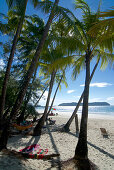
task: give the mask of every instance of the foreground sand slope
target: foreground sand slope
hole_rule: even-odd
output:
[[[58,158],[53,158],[53,161],[30,159],[26,162],[13,157],[10,157],[4,154],[0,153],[0,170],[40,170],[57,169],[57,167],[54,167],[56,162],[60,161],[64,161],[68,159],[73,157],[74,155],[76,144],[78,139],[75,134],[76,133],[75,126],[74,121],[71,126],[71,132],[69,133],[53,132],[51,132],[51,128],[47,128],[48,134],[44,134],[39,138],[40,137],[35,137],[19,135],[20,136],[10,138],[8,142],[8,148],[17,150],[18,151],[23,148],[29,145],[37,143],[40,144],[42,149],[46,149],[46,147],[49,151],[48,154],[56,153],[60,153],[60,157]],[[114,168],[114,120],[98,119],[89,118],[88,125],[88,144],[89,156],[90,160],[94,162],[99,168],[101,170],[113,170]],[[68,119],[69,118],[64,118],[57,116],[59,117],[55,117],[52,119],[56,119],[56,127],[60,126],[65,123]],[[109,138],[104,138],[101,134],[100,128],[106,128],[107,131],[109,135]]]

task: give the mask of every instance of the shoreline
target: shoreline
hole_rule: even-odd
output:
[[[99,114],[88,114],[88,119],[103,119],[110,120],[114,120],[114,116],[107,115]],[[60,115],[59,112],[57,117],[60,117],[69,119],[71,115],[70,113],[70,115],[66,115],[65,113],[65,115],[61,114]],[[81,115],[82,114],[78,113],[77,112],[79,119],[81,119]],[[53,116],[53,118],[55,117],[57,116]],[[42,114],[43,114],[43,113],[42,112]]]

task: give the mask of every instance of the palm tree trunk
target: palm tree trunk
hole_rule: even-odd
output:
[[[20,35],[22,29],[23,21],[24,23],[24,18],[26,10],[26,8],[28,0],[26,0],[24,6],[25,4],[25,8],[21,17],[20,18],[17,29],[16,33],[14,37],[12,46],[8,62],[5,75],[3,83],[1,98],[0,111],[0,123],[1,123],[4,110],[5,102],[6,93],[8,80],[10,75],[10,71],[14,56],[14,54],[15,52],[18,39],[18,38]]]
[[[3,83],[2,92],[1,96],[0,111],[0,121],[2,118],[5,104],[5,99],[6,95],[7,85],[10,73],[11,66],[12,64],[15,51],[18,38],[20,34],[22,28],[23,22],[22,18],[21,18],[18,25],[16,33],[14,37],[14,38],[10,54],[7,66],[5,75]]]
[[[30,90],[26,100],[24,104],[24,106],[20,115],[17,119],[17,124],[20,124],[22,121],[23,123],[25,111],[28,103],[30,99],[31,93],[31,88]]]
[[[58,90],[63,77],[63,75],[62,75],[57,87],[52,101],[51,105],[47,114],[46,119],[47,119],[50,112],[53,106],[54,101]]]
[[[76,134],[80,133],[79,132],[78,119],[78,114],[76,114],[75,117],[75,122],[76,130]]]
[[[17,124],[20,124],[24,119],[24,114],[28,103],[31,97],[32,89],[32,84],[33,84],[36,77],[37,68],[36,67],[35,71],[32,82],[30,85],[30,90],[29,90],[27,98],[24,104],[23,110],[22,111],[20,115],[17,119]]]
[[[9,121],[5,121],[5,125],[4,123],[3,127],[4,125],[3,130],[0,137],[0,152],[2,149],[6,149],[8,139],[9,135],[9,130],[10,128]]]
[[[52,10],[47,23],[44,30],[42,37],[39,43],[36,51],[30,66],[24,79],[24,81],[21,89],[19,93],[16,101],[13,108],[11,113],[10,115],[10,119],[14,118],[15,116],[18,112],[20,108],[25,94],[30,80],[34,71],[36,64],[38,61],[39,60],[41,51],[45,42],[46,38],[47,37],[50,26],[54,17],[54,13],[56,6],[57,5],[58,5],[59,0],[55,0]]]
[[[34,107],[36,107],[43,95],[47,89],[49,85],[44,89],[44,90],[41,95],[37,101],[34,105]]]
[[[67,122],[62,129],[62,131],[63,131],[67,132],[71,130],[69,128],[77,112],[82,101],[84,94],[84,90],[78,102],[74,111],[73,112],[73,113]],[[96,69],[99,63],[100,59],[100,57],[95,65],[90,77],[90,82],[88,83],[90,83],[92,79]]]
[[[79,137],[77,145],[75,151],[75,158],[78,159],[88,159],[88,154],[87,139],[87,129],[88,113],[88,104],[89,94],[89,90],[90,74],[90,54],[89,50],[87,54],[86,52],[86,75],[85,84],[84,93],[83,102],[82,115],[80,129]]]
[[[43,126],[46,119],[47,111],[48,111],[49,103],[51,95],[52,90],[54,83],[54,81],[56,73],[57,72],[53,71],[51,77],[49,91],[46,104],[43,116],[42,116],[38,122],[39,123],[35,126],[33,135],[36,136],[40,136],[41,135],[41,131]]]
[[[46,38],[47,37],[50,26],[54,17],[54,12],[59,2],[59,0],[55,0],[54,4],[49,17],[48,21],[46,25],[41,39],[39,43],[36,51],[30,66],[24,79],[24,81],[22,85],[21,89],[19,93],[16,101],[10,114],[10,121],[14,119],[20,108],[23,101],[24,96],[26,92],[29,82],[32,76],[36,66],[36,62],[37,63],[40,56],[41,51],[42,51],[43,46],[45,42]],[[4,132],[3,135],[9,134],[7,133],[5,134]],[[7,139],[8,141],[8,137],[7,135]],[[5,147],[7,146],[4,146],[1,148]],[[5,142],[6,144],[8,143],[6,142]]]

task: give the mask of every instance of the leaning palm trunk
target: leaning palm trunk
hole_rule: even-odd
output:
[[[41,131],[43,126],[46,119],[48,109],[51,95],[52,90],[54,83],[56,73],[57,72],[53,71],[51,77],[49,91],[46,104],[43,116],[42,116],[38,122],[39,123],[35,126],[33,135],[36,136],[40,136],[41,135]]]
[[[46,38],[47,37],[50,26],[54,17],[54,13],[56,6],[57,5],[58,5],[59,0],[55,0],[53,7],[51,12],[47,23],[45,27],[44,32],[42,36],[41,41],[39,43],[36,51],[30,66],[24,79],[24,80],[23,84],[19,93],[16,101],[11,112],[10,117],[10,121],[14,119],[20,108],[23,101],[24,96],[26,92],[29,82],[35,69],[36,65],[36,63],[37,63],[40,56],[41,51],[45,42]],[[6,147],[5,145],[4,147],[4,138],[5,132],[4,134],[2,130],[2,134],[0,138],[0,141],[2,141],[1,144],[0,143],[2,149]],[[10,133],[5,133],[8,135],[7,138],[8,139],[9,134]],[[7,132],[8,132],[9,128],[8,127]],[[8,143],[6,142],[5,142],[6,144]]]
[[[62,75],[57,87],[52,101],[51,105],[47,114],[46,118],[48,118],[48,116],[53,106],[54,101],[58,90],[63,77],[63,75]]]
[[[36,64],[38,61],[40,57],[40,54],[42,50],[44,44],[47,36],[48,34],[49,29],[51,24],[54,17],[54,13],[56,6],[57,5],[58,5],[59,0],[55,0],[55,2],[53,6],[52,10],[47,23],[44,30],[41,40],[39,43],[34,56],[33,58],[30,66],[24,79],[24,81],[21,89],[19,93],[16,101],[13,108],[11,113],[10,116],[11,119],[15,117],[15,116],[18,112],[20,108],[25,94],[27,89],[28,85],[33,73],[36,66]]]
[[[14,37],[12,46],[10,54],[8,61],[8,62],[5,75],[3,83],[1,98],[0,111],[0,120],[2,120],[3,113],[4,111],[5,101],[7,86],[8,80],[10,75],[10,71],[14,56],[14,54],[15,52],[18,39],[18,38],[20,35],[22,28],[24,20],[25,12],[26,12],[26,8],[28,0],[26,0],[24,6],[25,7],[22,15],[19,20],[18,26],[16,32],[15,36]]]
[[[5,104],[5,99],[6,95],[7,85],[10,73],[11,66],[12,64],[15,51],[18,38],[20,34],[22,28],[23,22],[24,19],[21,18],[18,25],[16,33],[14,37],[14,38],[10,54],[7,66],[5,75],[3,83],[2,92],[1,97],[0,112],[0,121],[2,118]]]
[[[69,128],[77,112],[82,101],[84,94],[84,90],[79,100],[73,113],[70,118],[67,122],[62,129],[62,131],[63,131],[67,132],[71,130]],[[90,83],[92,79],[96,69],[100,60],[100,58],[99,58],[96,64],[97,65],[95,65],[90,77],[90,82],[88,83]]]
[[[47,89],[49,85],[44,89],[44,90],[41,95],[37,101],[34,105],[35,108],[38,104],[43,95]]]
[[[32,91],[32,84],[34,83],[36,76],[37,69],[36,67],[35,71],[32,82],[30,85],[30,89],[28,93],[27,95],[26,93],[27,97],[24,103],[24,106],[20,115],[17,119],[17,124],[21,124],[19,123],[23,122],[24,118],[25,111],[27,107],[27,105],[31,97]]]
[[[17,119],[17,124],[20,124],[22,121],[23,123],[25,111],[27,107],[27,105],[30,99],[31,95],[31,88],[28,94],[27,98],[24,104],[24,106],[20,115]]]
[[[9,121],[5,121],[5,124],[3,124],[4,128],[3,126],[3,130],[1,134],[0,135],[1,135],[0,138],[0,151],[5,148],[6,148],[9,135],[9,127],[10,129],[9,125],[10,127]]]
[[[90,74],[90,53],[91,53],[88,49],[88,52],[86,54],[86,75],[85,84],[84,93],[83,102],[82,115],[80,129],[79,137],[75,152],[75,158],[78,159],[88,159],[88,155],[87,140],[87,129],[88,113],[88,104],[89,94],[89,90]]]

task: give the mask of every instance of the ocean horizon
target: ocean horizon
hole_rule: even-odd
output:
[[[109,105],[111,106],[89,106],[88,115],[90,118],[93,117],[91,118],[96,117],[96,118],[105,117],[105,118],[108,117],[106,118],[110,117],[114,118],[114,105]],[[76,106],[53,106],[53,108],[57,109],[52,111],[54,112],[52,113],[58,113],[59,116],[68,117],[70,117],[72,114]],[[43,105],[42,107],[38,107],[36,110],[39,112],[37,113],[42,113],[44,112],[44,108],[45,108]],[[79,116],[81,116],[82,110],[82,106],[80,106],[77,113],[78,113]]]

